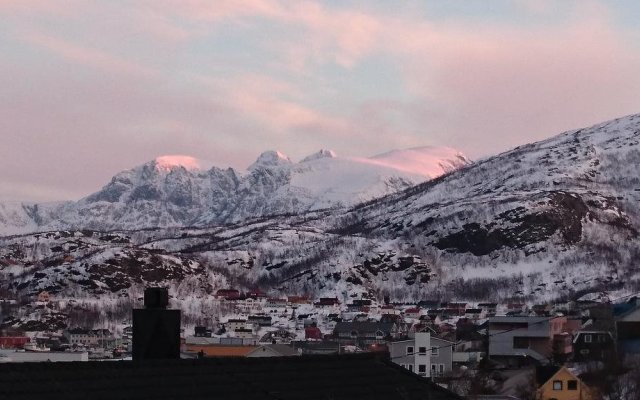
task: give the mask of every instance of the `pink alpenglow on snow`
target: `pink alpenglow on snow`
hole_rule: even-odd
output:
[[[448,147],[439,147],[425,146],[402,150],[394,150],[366,159],[370,163],[380,165],[415,174],[419,174],[431,179],[453,171],[457,169],[462,165],[471,164],[470,160],[458,150]]]
[[[182,167],[190,171],[199,170],[205,170],[209,169],[213,166],[211,162],[184,155],[166,155],[155,158],[156,168],[161,171],[169,171],[178,167]]]

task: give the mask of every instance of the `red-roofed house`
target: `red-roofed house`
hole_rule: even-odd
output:
[[[306,327],[305,330],[305,339],[310,340],[321,340],[323,339],[323,335],[321,331],[318,327]]]

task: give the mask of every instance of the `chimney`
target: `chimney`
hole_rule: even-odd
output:
[[[134,361],[150,359],[180,359],[180,310],[167,309],[169,301],[168,289],[156,287],[144,289],[144,309],[133,309],[133,320],[132,355]]]

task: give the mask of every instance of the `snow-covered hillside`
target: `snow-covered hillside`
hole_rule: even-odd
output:
[[[380,299],[386,295],[398,300],[440,299],[480,301],[514,298],[529,302],[558,297],[577,298],[585,294],[606,292],[616,295],[640,291],[640,237],[640,115],[633,115],[517,148],[424,183],[343,210],[326,209],[323,203],[304,203],[303,213],[265,216],[218,226],[167,228],[112,232],[69,230],[0,238],[0,289],[20,295],[31,295],[45,288],[60,297],[114,299],[136,297],[145,285],[167,285],[175,299],[197,310],[197,302],[220,287],[259,288],[268,292],[349,298],[363,294]],[[288,198],[282,193],[298,189],[294,198],[318,200],[318,193],[328,193],[310,176],[332,176],[335,170],[353,169],[357,177],[361,162],[336,158],[331,152],[325,151],[295,164],[279,153],[267,153],[244,174],[214,169],[194,175],[182,168],[177,171],[186,181],[224,173],[229,182],[238,181],[239,211],[253,209],[259,198]],[[138,174],[168,177],[148,166],[120,175],[97,196],[113,194],[122,205],[132,196],[150,196],[128,186],[127,181],[138,179]],[[345,178],[342,188],[354,190],[355,178]],[[172,193],[165,184],[161,196]],[[330,193],[339,201],[341,193]]]
[[[286,155],[276,151],[265,152],[245,171],[216,168],[211,163],[185,156],[163,156],[136,168],[119,173],[101,190],[78,201],[51,205],[9,203],[0,205],[0,233],[10,234],[61,229],[130,230],[157,227],[205,226],[234,222],[271,215],[293,214],[322,209],[333,209],[348,206],[399,191],[469,164],[469,160],[453,149],[427,147],[395,152],[370,158],[337,157],[331,150],[322,150],[294,164]]]

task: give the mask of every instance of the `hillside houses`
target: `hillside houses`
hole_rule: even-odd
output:
[[[640,354],[640,309],[636,300],[618,304],[595,303],[525,304],[516,302],[484,303],[427,300],[413,303],[381,303],[369,298],[344,298],[327,296],[315,299],[297,295],[277,296],[226,289],[217,293],[211,301],[219,307],[220,313],[193,326],[183,336],[181,351],[183,356],[193,358],[226,357],[289,357],[370,352],[381,352],[406,371],[432,379],[446,386],[464,378],[481,366],[507,378],[538,366],[565,365],[580,379],[573,366],[595,362],[605,362],[625,354]],[[77,347],[88,348],[98,344],[92,329],[68,329],[65,340]],[[112,335],[124,343],[125,329]],[[495,391],[499,392],[502,382],[497,380]],[[131,332],[129,327],[126,340],[131,343]],[[563,381],[574,380],[564,376]],[[556,310],[571,310],[566,313]]]

